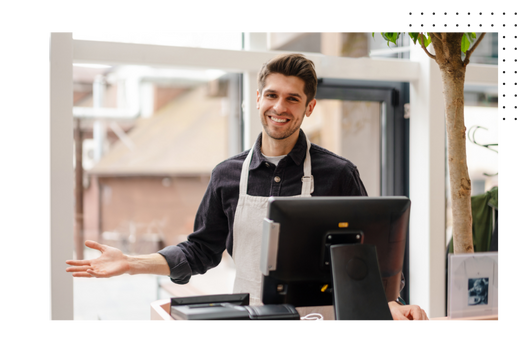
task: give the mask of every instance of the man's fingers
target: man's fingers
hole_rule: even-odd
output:
[[[428,318],[425,311],[420,308],[419,306],[415,305],[410,305],[400,306],[394,303],[395,302],[390,302],[389,304],[391,311],[392,316],[394,320],[428,320]]]
[[[93,268],[90,266],[74,266],[66,269],[66,272],[83,272]]]
[[[411,306],[410,307],[410,315],[413,320],[427,320],[426,315],[425,313],[419,306],[413,305]]]
[[[89,274],[90,273],[84,272],[76,272],[71,275],[74,277],[84,277],[89,278],[94,277]]]
[[[91,260],[68,260],[67,259],[66,264],[74,266],[79,266],[90,265]]]
[[[85,240],[85,245],[90,248],[101,251],[102,253],[105,249],[105,246],[96,242],[91,240],[87,240],[86,242]]]
[[[410,323],[410,318],[409,320],[406,316],[399,314],[394,316],[394,323],[399,324],[406,324]]]
[[[429,320],[429,319],[425,311],[423,310],[422,309],[423,319],[424,320]]]

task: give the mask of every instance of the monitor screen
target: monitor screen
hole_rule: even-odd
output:
[[[263,304],[291,304],[297,307],[333,305],[334,284],[332,278],[331,248],[341,244],[367,244],[375,247],[379,269],[387,301],[395,300],[399,295],[400,286],[410,208],[410,199],[400,196],[391,197],[312,197],[308,198],[290,197],[270,197],[267,217],[264,221],[261,267],[263,274]]]

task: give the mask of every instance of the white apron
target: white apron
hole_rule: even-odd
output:
[[[236,269],[236,275],[233,292],[236,293],[250,293],[250,305],[262,305],[261,295],[262,279],[262,274],[260,270],[260,259],[262,236],[263,220],[267,215],[267,207],[269,197],[253,196],[247,194],[247,189],[249,172],[249,168],[254,148],[251,149],[243,164],[240,180],[240,189],[239,198],[236,210],[233,229],[233,257]],[[302,190],[301,194],[294,197],[310,197],[313,190],[313,179],[311,175],[311,161],[309,151],[311,144],[307,139],[307,150],[304,165],[304,176],[302,179]]]

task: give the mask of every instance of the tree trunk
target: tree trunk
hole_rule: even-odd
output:
[[[452,205],[453,232],[454,250],[455,253],[473,253],[471,198],[471,182],[469,177],[466,159],[466,128],[464,122],[464,99],[463,95],[465,68],[462,68],[459,73],[453,73],[448,70],[441,70],[444,92],[444,98],[446,110],[446,121],[448,144],[448,162],[450,186]],[[461,76],[460,83],[458,81]]]
[[[452,206],[453,228],[454,253],[473,253],[471,201],[471,182],[469,177],[466,159],[466,130],[464,122],[464,88],[466,64],[461,58],[461,41],[463,33],[434,33],[431,40],[435,50],[435,59],[440,68],[442,80],[445,106],[447,136],[448,140],[448,163]]]

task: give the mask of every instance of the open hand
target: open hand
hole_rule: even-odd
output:
[[[101,251],[101,256],[95,259],[89,260],[67,260],[65,264],[72,265],[65,270],[68,272],[72,272],[73,277],[91,277],[106,278],[123,274],[129,270],[129,265],[127,256],[122,253],[119,249],[88,240],[84,243],[87,247]]]

